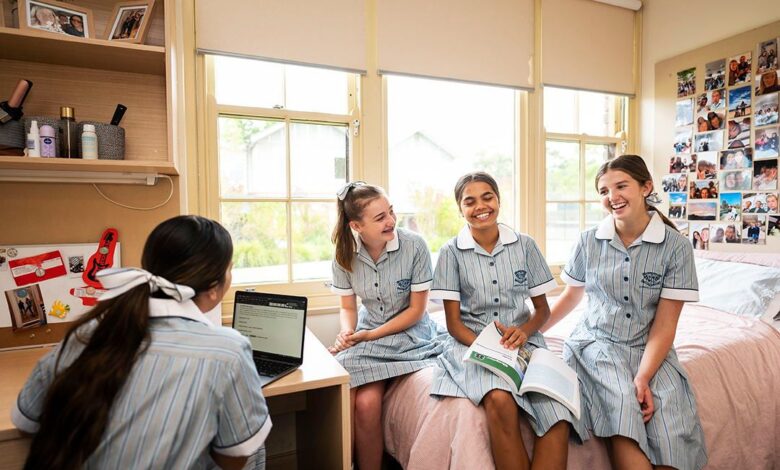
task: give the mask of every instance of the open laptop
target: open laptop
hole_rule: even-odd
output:
[[[302,364],[307,306],[307,298],[249,291],[236,291],[233,316],[233,328],[250,340],[253,352],[253,358],[263,386],[268,384],[294,371]]]

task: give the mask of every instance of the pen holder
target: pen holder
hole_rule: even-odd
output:
[[[24,125],[21,121],[12,120],[0,125],[0,149],[24,149],[26,145],[26,135]]]
[[[82,121],[78,123],[77,132],[80,137],[83,132],[83,128],[85,124],[90,124],[94,125],[97,136],[98,144],[98,159],[117,160],[123,160],[125,152],[125,132],[124,128],[118,126],[92,121]],[[81,139],[79,139],[79,154],[81,154]]]

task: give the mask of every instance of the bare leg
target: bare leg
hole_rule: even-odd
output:
[[[613,436],[606,440],[613,469],[618,470],[651,470],[652,466],[649,460],[636,442],[632,439],[622,436]]]
[[[565,470],[567,465],[568,451],[569,423],[565,421],[559,421],[548,430],[548,432],[541,437],[536,437],[534,448],[534,454],[531,467],[534,470],[543,470],[550,469]]]
[[[384,380],[357,387],[355,402],[355,413],[354,417],[355,427],[355,453],[358,466],[361,470],[379,470],[381,467],[384,445],[381,420],[382,416],[382,402],[386,384]]]
[[[501,390],[492,390],[484,397],[482,402],[486,411],[492,453],[495,465],[497,470],[518,469],[527,470],[530,466],[529,458],[522,440],[519,428],[519,407],[509,392]]]

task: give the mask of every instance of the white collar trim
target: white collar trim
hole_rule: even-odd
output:
[[[385,249],[389,253],[398,250],[400,246],[397,230],[397,228],[394,228],[393,233],[393,239],[387,242]],[[359,252],[362,245],[362,241],[357,231],[351,230],[354,239],[356,243],[354,252]]]
[[[213,326],[206,316],[197,306],[192,300],[187,300],[180,303],[174,299],[149,298],[149,313],[150,317],[179,317],[201,322],[209,326]]]
[[[664,241],[666,232],[665,225],[663,221],[657,212],[653,211],[651,215],[651,219],[645,230],[638,239],[639,241],[659,244]],[[602,220],[597,229],[595,236],[598,239],[612,240],[615,235],[615,226],[613,217],[610,213],[607,217]]]
[[[456,244],[457,247],[462,250],[471,249],[475,249],[476,243],[471,233],[468,225],[465,225],[460,231],[457,237]],[[517,234],[509,227],[500,223],[498,224],[499,234],[499,239],[502,245],[507,245],[516,242],[518,238]]]

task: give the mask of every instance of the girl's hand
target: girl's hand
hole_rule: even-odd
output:
[[[634,379],[634,384],[636,388],[636,396],[639,403],[643,418],[644,423],[647,423],[652,417],[654,410],[653,396],[647,380],[638,377]]]
[[[514,326],[507,327],[497,321],[495,323],[502,334],[502,338],[500,342],[507,349],[516,349],[522,346],[528,339],[527,335],[520,327]]]
[[[346,329],[339,332],[336,338],[334,345],[328,348],[329,352],[334,355],[339,352],[349,348],[349,347],[354,346],[355,343],[351,342],[349,338],[354,332],[352,329]]]
[[[371,334],[372,330],[360,330],[348,336],[348,341],[350,341],[353,346],[361,342],[368,341],[372,340]]]

